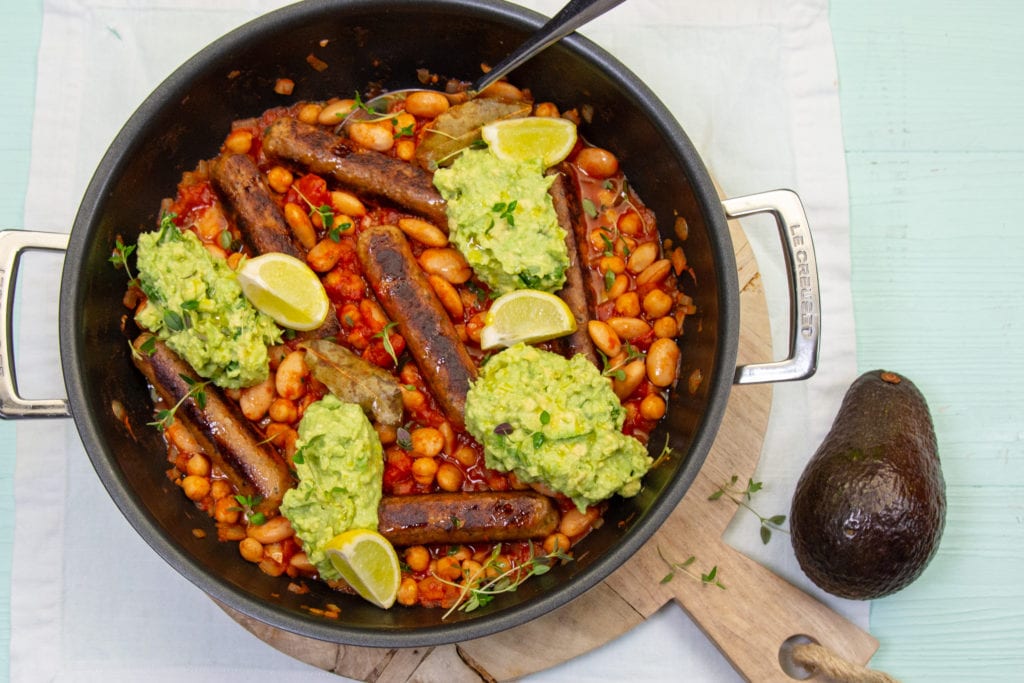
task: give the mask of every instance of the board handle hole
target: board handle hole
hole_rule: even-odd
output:
[[[780,647],[778,655],[780,667],[790,677],[797,680],[806,680],[811,678],[814,674],[814,672],[807,670],[796,662],[793,657],[793,649],[795,646],[809,643],[818,644],[815,639],[803,634],[799,634],[788,637]]]

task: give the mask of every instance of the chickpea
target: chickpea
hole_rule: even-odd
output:
[[[335,267],[345,251],[345,246],[339,241],[327,237],[319,241],[306,255],[306,261],[312,270],[319,273],[325,273],[330,271]],[[351,219],[343,215],[335,215],[335,225],[340,226],[347,222],[351,223]]]
[[[350,139],[357,144],[367,149],[380,152],[386,152],[394,146],[394,136],[389,123],[381,124],[362,121],[357,121],[347,126]]]
[[[645,419],[655,421],[660,420],[664,415],[666,411],[666,402],[660,395],[651,393],[647,395],[641,400],[639,408],[640,415]]]
[[[396,601],[400,604],[406,606],[413,606],[417,604],[419,595],[418,582],[414,579],[410,577],[404,577],[401,582],[397,594]]]
[[[644,230],[644,224],[639,214],[635,211],[631,210],[621,214],[617,221],[617,226],[620,232],[627,235],[634,236],[638,235]]]
[[[317,121],[319,124],[328,126],[339,124],[355,107],[355,100],[349,98],[345,99],[339,99],[328,102],[319,113]]]
[[[280,397],[274,400],[269,407],[268,414],[272,421],[279,423],[292,424],[298,420],[298,410],[296,405],[293,401]]]
[[[675,318],[669,316],[659,318],[655,321],[653,327],[656,338],[673,338],[677,336],[679,331],[679,326]]]
[[[258,541],[250,537],[246,537],[240,541],[239,546],[240,553],[245,560],[253,563],[257,563],[263,561],[263,545]]]
[[[413,115],[406,111],[396,114],[391,121],[392,125],[393,134],[398,137],[407,136],[411,136],[415,128],[416,120]]]
[[[589,176],[600,179],[604,179],[616,174],[619,168],[619,162],[615,155],[609,151],[598,147],[585,147],[578,154],[576,160],[577,165]]]
[[[297,114],[298,120],[309,125],[315,125],[318,121],[319,116],[323,108],[321,105],[314,103],[305,103],[299,110]]]
[[[479,562],[471,559],[463,562],[461,567],[464,581],[472,585],[479,583],[480,580],[484,573],[483,565]]]
[[[623,259],[619,256],[603,256],[599,262],[599,268],[603,273],[612,272],[617,275],[622,273],[626,270],[626,265]]]
[[[410,94],[405,101],[405,108],[408,113],[418,117],[432,119],[449,110],[450,104],[447,98],[443,93],[427,91],[418,91]]]
[[[559,532],[555,532],[546,537],[543,544],[544,549],[547,554],[551,554],[557,552],[566,553],[571,546],[571,542],[569,538],[566,534]]]
[[[382,445],[387,446],[395,443],[397,439],[397,427],[390,425],[385,425],[377,423],[374,423],[373,427],[377,433]]]
[[[406,410],[413,411],[420,409],[426,402],[426,397],[422,392],[416,389],[410,389],[403,387],[401,396],[402,398],[403,406]]]
[[[442,434],[438,429],[430,427],[423,427],[413,430],[411,434],[412,450],[419,456],[433,457],[441,453],[445,444],[445,440]]]
[[[456,581],[462,577],[462,572],[459,560],[452,556],[446,556],[437,560],[435,572],[440,578],[452,581]]]
[[[188,461],[186,468],[186,474],[195,476],[206,477],[210,476],[210,462],[203,454],[194,454]]]
[[[443,490],[450,492],[460,491],[464,478],[462,471],[454,464],[447,462],[443,462],[438,468],[436,474],[437,485]]]
[[[188,475],[182,481],[182,489],[185,494],[190,500],[199,502],[209,494],[211,486],[210,480],[204,476]]]
[[[614,308],[616,313],[622,316],[635,317],[639,316],[641,312],[641,307],[638,294],[634,291],[629,291],[622,294],[614,300]]]
[[[558,108],[553,102],[543,102],[536,105],[534,111],[534,115],[540,117],[558,118],[560,115]]]
[[[644,296],[643,303],[643,311],[652,319],[657,319],[667,315],[671,311],[673,304],[673,297],[661,289],[653,289]]]
[[[646,372],[648,377],[655,386],[666,387],[672,384],[676,378],[680,357],[680,351],[674,340],[667,338],[661,338],[654,341],[648,350],[646,362]]]
[[[432,457],[416,457],[412,464],[411,470],[414,480],[422,486],[429,486],[434,480],[434,478],[439,469],[437,461]]]
[[[431,559],[428,551],[423,545],[409,546],[405,551],[404,558],[411,571],[421,573],[427,570]]]
[[[294,180],[293,173],[282,166],[275,166],[267,171],[267,182],[269,187],[275,192],[282,194],[288,191]]]
[[[401,138],[395,144],[395,153],[398,158],[404,161],[410,161],[415,157],[416,145],[413,140],[406,138]]]
[[[457,448],[454,453],[453,456],[459,463],[466,467],[472,467],[477,461],[477,452],[471,446],[463,445]]]
[[[253,135],[251,131],[243,129],[235,129],[227,137],[225,141],[225,148],[232,153],[237,154],[246,154],[250,151],[252,143]]]
[[[230,501],[234,502],[234,498],[230,496],[233,492],[230,482],[225,479],[215,479],[210,482],[210,496],[213,500],[218,501],[225,498]]]
[[[234,524],[238,522],[240,515],[240,508],[236,501],[230,497],[222,497],[217,499],[214,508],[214,517],[217,522],[225,524]]]
[[[227,255],[226,251],[218,245],[213,243],[204,243],[203,246],[215,259],[226,259]]]

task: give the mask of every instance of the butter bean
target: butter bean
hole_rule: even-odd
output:
[[[667,338],[659,338],[652,343],[647,353],[646,366],[647,376],[654,385],[660,387],[666,387],[672,384],[676,379],[680,357],[680,351],[674,340]]]

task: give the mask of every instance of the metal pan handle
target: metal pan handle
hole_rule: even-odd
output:
[[[70,417],[70,411],[67,399],[25,399],[18,394],[13,349],[13,316],[16,275],[22,253],[27,250],[67,251],[68,235],[55,233],[19,230],[0,230],[0,314],[3,322],[0,331],[0,417],[7,419],[34,417]]]
[[[802,202],[797,194],[789,190],[776,190],[723,200],[722,205],[727,217],[731,219],[761,213],[769,213],[774,217],[779,230],[785,258],[790,294],[790,336],[789,353],[786,359],[769,363],[743,365],[736,368],[734,383],[739,385],[807,379],[815,373],[820,343],[820,299],[816,259],[811,236]]]

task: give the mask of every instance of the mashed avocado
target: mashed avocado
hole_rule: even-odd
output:
[[[202,376],[225,388],[247,387],[264,381],[269,370],[267,346],[281,341],[281,331],[268,316],[257,311],[243,295],[234,273],[224,260],[213,257],[192,232],[180,230],[166,218],[160,230],[139,235],[137,254],[140,284],[148,300],[137,314],[136,321],[140,326],[153,332]]]
[[[469,150],[462,153],[449,168],[437,169],[433,182],[446,201],[451,241],[465,257],[479,278],[498,294],[518,289],[528,288],[554,292],[564,284],[568,258],[564,231],[559,225],[548,191],[553,179],[544,175],[541,161],[519,162],[501,160],[488,150]]]
[[[496,354],[482,368],[467,397],[465,418],[468,430],[484,445],[486,466],[503,471],[512,471],[525,482],[540,482],[570,497],[580,510],[616,494],[628,497],[639,493],[641,479],[652,463],[644,444],[621,432],[625,411],[606,378],[581,354],[569,360],[550,352],[520,344]]]
[[[379,438],[361,408],[357,404],[344,403],[329,394],[306,409],[298,429],[297,451],[293,459],[299,480],[298,486],[285,492],[281,508],[282,514],[289,519],[309,558],[317,567],[322,578],[329,580],[337,579],[341,576],[325,556],[324,546],[338,534],[353,528],[377,529],[383,476],[383,452]]]

